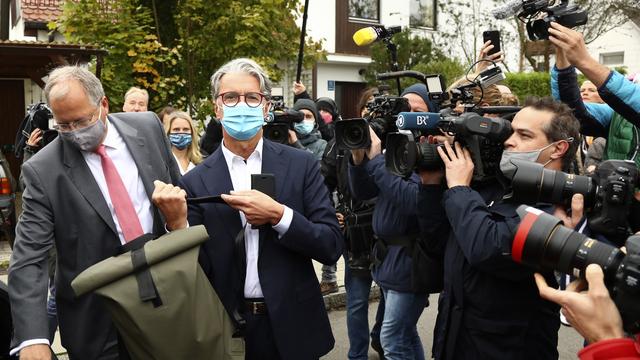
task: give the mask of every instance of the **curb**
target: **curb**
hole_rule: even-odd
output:
[[[343,309],[346,305],[346,292],[344,286],[340,286],[338,292],[332,294],[326,295],[323,297],[326,310],[329,311]],[[380,296],[380,288],[376,285],[372,287],[369,296],[369,301],[379,300]]]

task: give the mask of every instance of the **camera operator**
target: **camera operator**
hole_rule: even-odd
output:
[[[588,291],[583,291],[586,285],[582,280],[573,281],[565,291],[558,290],[548,285],[544,278],[539,274],[535,274],[535,279],[541,297],[554,302],[561,306],[564,314],[572,325],[590,344],[578,353],[580,360],[595,359],[640,359],[640,344],[636,339],[626,338],[623,329],[621,316],[604,283],[604,275],[601,267],[596,264],[590,264],[586,270],[586,279],[588,283]]]
[[[412,249],[419,235],[417,220],[417,200],[419,177],[415,174],[406,180],[391,174],[386,168],[380,140],[374,131],[370,128],[371,144],[369,149],[352,150],[349,166],[349,183],[352,196],[358,200],[367,200],[377,196],[372,223],[374,233],[378,239],[374,251],[373,279],[378,283],[382,290],[385,298],[384,318],[381,331],[381,343],[386,359],[424,359],[424,351],[416,327],[417,322],[424,308],[428,304],[426,292],[416,292],[412,285]],[[430,102],[426,86],[421,83],[406,88],[402,96],[408,99],[412,112],[435,110]]]
[[[442,176],[442,171],[420,171],[423,184],[420,190],[418,207],[422,229],[433,229],[442,226],[443,216],[437,216],[434,205],[440,203],[450,225],[448,229],[450,236],[444,247],[444,289],[440,296],[433,351],[435,359],[557,359],[557,333],[559,326],[558,307],[538,297],[531,270],[512,261],[510,255],[513,236],[520,220],[516,212],[517,205],[502,199],[507,190],[496,181],[471,184],[474,167],[469,151],[456,142],[453,147],[446,142],[438,151],[445,165],[445,174],[448,190],[444,191],[436,185]],[[539,162],[549,169],[566,169],[575,156],[579,126],[569,107],[549,98],[528,100],[523,109],[516,114],[512,124],[513,134],[506,140],[500,168],[508,174],[512,165],[509,159],[520,159]],[[545,274],[547,280],[555,284],[555,279],[552,272]],[[552,208],[547,205],[539,208],[552,213]]]
[[[344,279],[346,295],[347,319],[347,328],[349,340],[348,359],[353,360],[364,360],[368,359],[369,335],[368,310],[372,279],[370,267],[372,246],[374,241],[370,218],[375,204],[375,199],[364,201],[359,201],[353,198],[349,189],[348,168],[350,153],[346,150],[337,148],[336,139],[331,139],[327,146],[321,162],[321,170],[330,193],[337,192],[337,216],[342,229],[345,240],[345,275]],[[384,312],[384,297],[381,295],[376,314],[375,323],[371,330],[371,346],[383,358],[384,354],[380,342],[380,333]],[[366,106],[378,92],[378,88],[370,88],[362,91],[358,107],[359,114],[364,117],[368,111]]]
[[[294,130],[289,130],[289,144],[294,147],[311,152],[318,161],[321,161],[327,143],[323,138],[322,140],[318,127],[317,120],[319,116],[315,103],[309,99],[300,99],[295,102],[293,109],[302,112],[304,115],[304,120],[294,124]]]
[[[619,73],[600,64],[589,55],[581,33],[553,22],[549,31],[550,35],[549,39],[556,47],[557,56],[556,65],[552,71],[552,85],[555,97],[560,99],[574,109],[576,117],[581,121],[582,128],[581,132],[586,135],[605,137],[608,141],[605,149],[604,160],[610,159],[633,160],[640,166],[640,128],[640,87],[628,81]],[[598,88],[599,97],[607,104],[592,103],[582,99],[577,83],[576,67]]]

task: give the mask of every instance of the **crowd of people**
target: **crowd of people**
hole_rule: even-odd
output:
[[[149,111],[149,94],[135,86],[125,93],[123,112],[111,112],[100,81],[83,67],[66,66],[51,71],[44,92],[60,137],[40,149],[41,130],[35,129],[26,143],[22,168],[23,204],[9,271],[9,289],[14,327],[11,353],[27,360],[52,358],[50,346],[57,327],[70,359],[130,359],[128,352],[100,298],[94,294],[75,297],[70,284],[76,276],[91,265],[120,253],[120,247],[150,232],[155,236],[203,224],[210,237],[200,249],[199,263],[229,315],[239,315],[238,332],[244,339],[246,359],[318,359],[333,349],[335,342],[322,296],[338,291],[335,263],[344,256],[349,359],[367,359],[370,345],[382,359],[425,359],[429,353],[436,359],[558,359],[558,332],[562,317],[584,337],[587,345],[579,354],[581,359],[640,358],[635,334],[626,334],[621,316],[606,288],[602,268],[592,264],[586,269],[587,292],[584,281],[530,268],[512,260],[512,242],[521,219],[516,210],[520,204],[506,198],[510,188],[501,181],[474,182],[474,163],[470,151],[446,132],[424,136],[420,141],[434,144],[443,163],[442,169],[420,169],[404,179],[391,173],[385,165],[384,139],[371,128],[369,148],[346,150],[336,145],[336,124],[343,120],[335,100],[323,97],[313,100],[302,83],[294,83],[294,108],[304,117],[289,128],[287,144],[274,143],[262,135],[272,87],[265,70],[252,60],[240,57],[223,65],[210,77],[215,113],[202,135],[189,113],[166,105],[157,115]],[[556,64],[552,71],[552,97],[527,99],[511,121],[512,133],[505,142],[499,169],[506,175],[514,172],[513,159],[539,163],[546,169],[579,174],[593,173],[601,160],[632,160],[640,167],[640,87],[591,58],[580,33],[553,22],[548,32],[556,50]],[[558,216],[568,228],[585,231],[584,198],[576,194],[569,209],[560,204],[535,204],[539,210]],[[470,89],[475,106],[514,106],[520,101],[504,84]],[[421,82],[401,91],[412,112],[437,112],[443,109]],[[438,314],[433,329],[433,348],[425,352],[417,322],[426,306],[437,306]],[[362,91],[357,111],[366,118],[380,92],[377,87]],[[273,195],[252,189],[252,174],[274,174]],[[374,281],[382,291],[373,326],[368,323],[369,295]],[[486,42],[479,58],[500,63],[503,52],[487,55],[494,45]],[[187,203],[187,199],[220,194],[224,203]],[[311,260],[323,263],[321,279],[317,278]],[[470,83],[468,75],[452,83],[452,89]],[[453,112],[464,113],[469,104],[452,104]],[[578,87],[576,69],[589,79]],[[477,74],[487,66],[488,61],[477,63]]]

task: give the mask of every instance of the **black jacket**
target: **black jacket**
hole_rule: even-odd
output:
[[[451,233],[448,240],[438,245],[444,249],[444,289],[440,296],[438,314],[434,336],[433,354],[436,359],[557,359],[557,333],[559,326],[559,306],[541,299],[534,281],[532,270],[511,260],[511,243],[520,220],[516,212],[517,205],[501,201],[502,187],[490,183],[477,192],[469,187],[455,187],[443,193],[434,187],[422,186],[418,198],[419,219],[422,231],[437,230]],[[551,285],[556,282],[552,274],[547,274],[547,280]],[[447,214],[444,218],[434,207]]]

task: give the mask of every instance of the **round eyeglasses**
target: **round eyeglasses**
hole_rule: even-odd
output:
[[[240,102],[240,98],[243,97],[246,104],[250,107],[254,108],[259,106],[264,101],[265,97],[262,93],[256,92],[248,92],[244,94],[240,94],[233,91],[218,94],[218,96],[222,99],[223,104],[229,107],[234,107]]]

